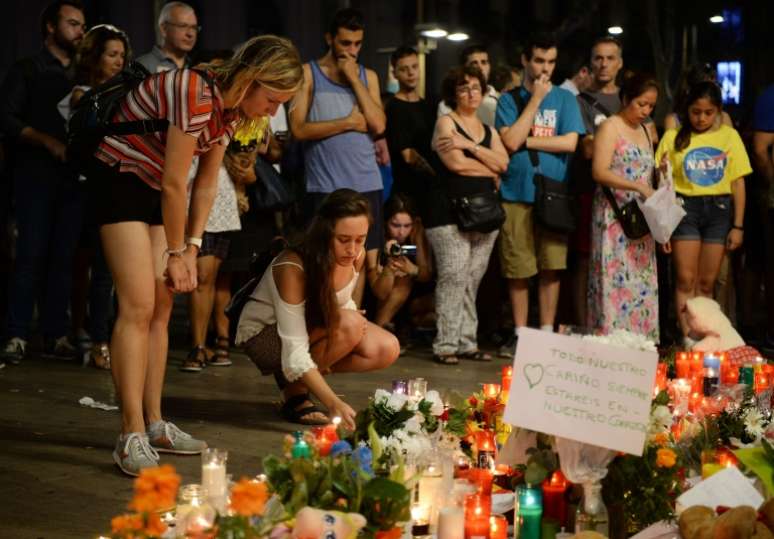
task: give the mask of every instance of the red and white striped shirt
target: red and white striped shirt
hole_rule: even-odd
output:
[[[228,144],[233,136],[237,118],[235,113],[224,110],[223,98],[217,86],[213,97],[210,85],[197,71],[181,69],[157,73],[149,77],[128,94],[112,121],[119,122],[152,119],[166,119],[185,133],[197,139],[195,155],[205,153],[215,144]],[[104,137],[94,156],[111,166],[120,163],[120,172],[132,172],[154,189],[160,189],[165,158],[166,132],[157,132],[152,134],[111,136]]]

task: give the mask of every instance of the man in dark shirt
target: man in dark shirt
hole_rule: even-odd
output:
[[[35,299],[40,299],[40,327],[45,340],[45,354],[64,359],[73,359],[76,351],[68,341],[67,310],[71,287],[73,255],[80,232],[83,209],[82,194],[75,175],[66,163],[65,122],[57,109],[57,103],[72,90],[71,61],[85,28],[83,7],[78,0],[60,0],[49,5],[41,15],[42,49],[36,54],[18,61],[11,67],[0,91],[0,129],[13,144],[13,192],[18,235],[15,266],[9,283],[9,303],[6,330],[7,341],[0,355],[11,363],[19,363],[24,355]]]
[[[427,202],[424,195],[427,191],[429,177],[435,174],[429,163],[431,151],[430,147],[434,122],[433,110],[417,91],[420,73],[417,50],[406,46],[398,48],[392,55],[391,62],[395,76],[399,84],[399,90],[386,106],[385,112],[387,121],[386,135],[393,171],[394,183],[393,192],[407,195],[412,198],[419,209],[420,215],[424,215]]]

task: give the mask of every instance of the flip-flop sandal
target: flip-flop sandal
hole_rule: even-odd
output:
[[[325,412],[313,403],[309,392],[288,397],[280,408],[280,414],[286,420],[293,423],[305,425],[328,425],[330,421]],[[316,412],[322,414],[326,419],[320,419],[306,418],[304,417]],[[305,406],[301,406],[306,402],[310,403]]]
[[[440,364],[449,365],[455,365],[459,364],[459,360],[457,356],[453,355],[445,355],[433,354],[433,361]]]
[[[213,354],[208,363],[211,366],[219,366],[224,367],[231,366],[233,363],[229,356],[229,341],[227,337],[218,337],[216,340],[216,345]]]
[[[459,358],[468,360],[484,362],[491,362],[493,359],[492,355],[478,350],[475,351],[458,354],[457,355]]]

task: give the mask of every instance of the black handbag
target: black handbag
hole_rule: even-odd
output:
[[[468,196],[457,197],[452,200],[452,208],[459,230],[465,232],[475,232],[488,233],[499,229],[505,221],[505,214],[496,191],[492,190]]]
[[[259,210],[281,210],[287,208],[293,204],[294,200],[293,192],[291,188],[282,176],[271,164],[259,155],[256,160],[255,167],[255,172],[257,177],[257,181],[253,191],[254,195],[253,206]]]
[[[544,227],[550,230],[561,233],[569,233],[575,231],[577,224],[575,195],[571,192],[568,181],[559,181],[546,176],[539,171],[539,157],[537,151],[529,150],[530,160],[535,170],[533,180],[535,187],[535,197],[533,209],[535,219]]]

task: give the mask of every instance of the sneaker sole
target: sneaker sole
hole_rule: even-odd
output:
[[[151,444],[151,446],[156,452],[161,453],[169,454],[188,455],[197,455],[201,453],[206,447],[202,449],[193,451],[189,451],[181,450],[171,449],[155,446]]]
[[[208,366],[213,367],[228,367],[233,365],[233,362],[229,360],[230,361],[222,362],[224,361],[216,362],[210,362],[209,361]]]
[[[200,367],[186,367],[182,366],[178,369],[182,372],[187,372],[196,373],[200,372],[204,369]]]

